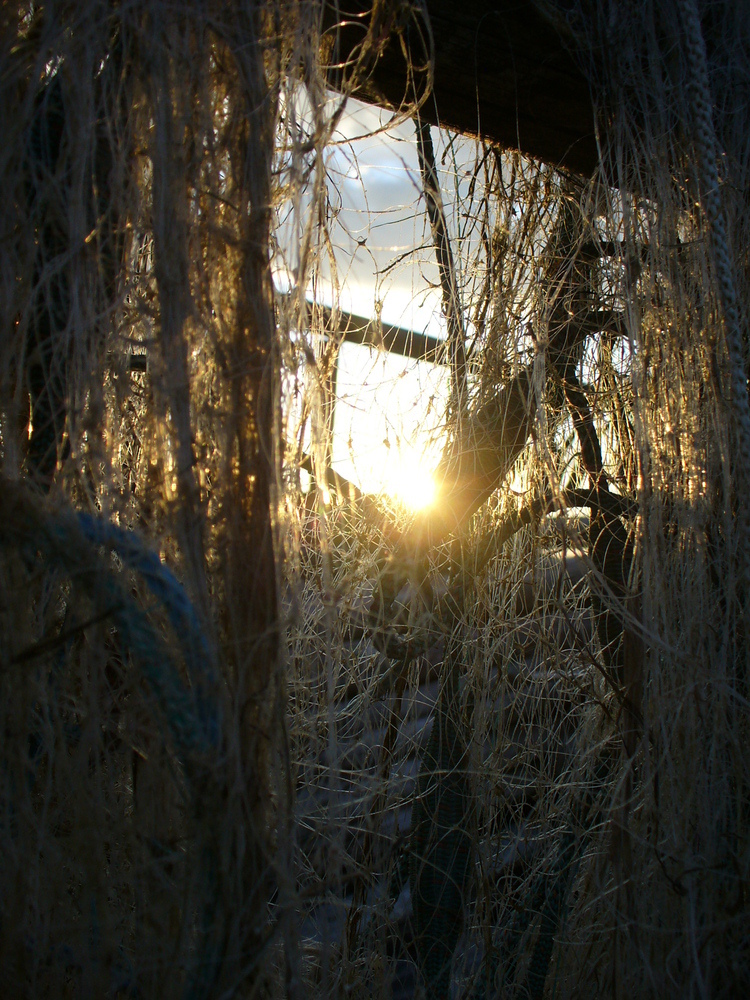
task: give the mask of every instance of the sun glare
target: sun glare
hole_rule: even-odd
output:
[[[384,491],[395,498],[414,511],[422,510],[432,505],[435,501],[437,492],[435,480],[431,472],[415,461],[410,463],[407,457],[399,462],[389,474],[384,486]]]

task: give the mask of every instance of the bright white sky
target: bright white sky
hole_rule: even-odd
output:
[[[374,316],[379,308],[384,322],[440,337],[444,335],[438,272],[421,190],[414,124],[410,119],[379,133],[391,118],[389,113],[351,101],[327,155],[330,202],[335,216],[330,232],[335,249],[340,305],[344,310],[367,317]],[[436,466],[443,447],[440,432],[447,392],[447,369],[345,343],[339,354],[333,449],[333,468],[369,493],[388,492],[416,507],[429,500],[431,485],[429,474]],[[454,148],[442,172],[443,199],[449,218],[453,210],[452,187],[464,180],[456,168]],[[432,130],[438,162],[445,148],[437,131]],[[473,156],[473,145],[459,144],[458,155]],[[329,277],[328,294],[319,287],[317,297],[332,300]]]
[[[414,124],[408,120],[377,134],[372,134],[389,122],[389,113],[350,100],[336,136],[338,143],[330,147],[327,156],[330,200],[337,214],[332,231],[341,285],[340,300],[343,308],[361,315],[371,315],[377,298],[382,305],[382,320],[411,329],[421,330],[441,324],[439,293],[436,289],[438,274],[421,196],[421,182],[417,158]],[[400,259],[424,244],[426,250],[408,260]]]

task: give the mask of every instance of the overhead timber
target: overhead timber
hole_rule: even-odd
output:
[[[501,147],[518,149],[530,156],[582,174],[591,174],[598,162],[593,109],[588,82],[555,28],[530,0],[425,0],[426,20],[418,16],[404,16],[404,5],[388,2],[380,4],[379,22],[374,26],[372,0],[345,0],[340,4],[328,3],[329,76],[333,85],[342,88],[367,43],[378,51],[353,96],[397,111],[424,97],[420,113],[429,123],[481,138]],[[428,95],[430,74],[430,36],[434,55],[432,90]]]

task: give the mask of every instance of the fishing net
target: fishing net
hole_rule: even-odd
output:
[[[590,178],[425,126],[434,54],[428,3],[280,3],[84,3],[5,4],[0,17],[1,318],[0,679],[0,969],[9,995],[467,997],[738,996],[750,978],[747,925],[747,595],[750,582],[750,414],[746,384],[750,19],[742,4],[663,1],[640,4],[534,1],[590,82],[600,162]],[[391,219],[374,198],[346,240],[372,251],[380,289],[408,267],[416,298],[431,284],[438,334],[389,327],[375,302],[370,323],[348,300],[340,178],[357,178],[359,146],[345,134],[353,94],[376,99],[382,62],[403,73],[403,100],[368,131],[407,147],[414,240],[378,264],[376,235]],[[340,455],[360,461],[353,432],[342,434],[342,359],[351,342],[403,351],[403,367],[379,367],[381,383],[435,366],[429,406],[437,499],[418,514],[346,480]]]

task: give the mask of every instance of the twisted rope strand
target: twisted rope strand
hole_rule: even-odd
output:
[[[725,215],[721,197],[717,164],[718,149],[714,125],[706,48],[699,15],[695,0],[683,0],[685,47],[689,75],[688,84],[693,119],[695,147],[699,163],[699,181],[701,202],[707,220],[710,244],[717,281],[730,366],[731,404],[735,416],[741,462],[738,474],[739,521],[741,561],[740,572],[746,591],[750,586],[750,500],[748,496],[750,481],[750,403],[748,398],[740,315],[730,254]]]

